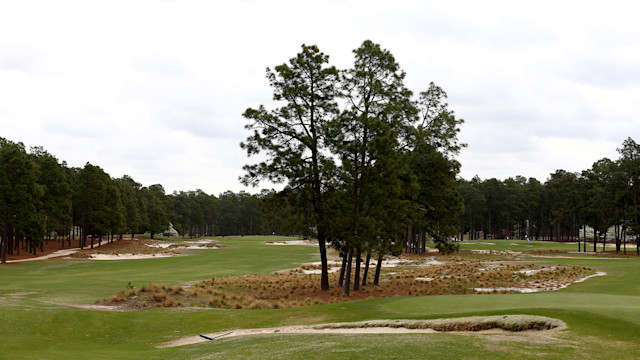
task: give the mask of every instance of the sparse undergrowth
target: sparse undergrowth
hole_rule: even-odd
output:
[[[369,275],[368,283],[357,291],[352,291],[349,297],[342,296],[342,288],[335,286],[326,292],[320,289],[319,274],[302,274],[297,271],[267,275],[255,274],[206,280],[191,286],[172,286],[161,284],[150,284],[119,291],[110,299],[103,300],[102,304],[115,305],[133,310],[158,307],[191,306],[236,309],[286,308],[367,298],[459,294],[474,294],[480,291],[492,293],[508,293],[518,289],[554,290],[594,273],[594,269],[580,266],[537,266],[530,262],[502,261],[482,261],[479,257],[441,256],[442,262],[413,265],[407,263],[395,268],[384,269],[379,286],[371,284],[373,274]],[[330,275],[330,283],[337,284],[339,274],[334,273]]]

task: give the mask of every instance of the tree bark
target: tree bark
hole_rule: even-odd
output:
[[[361,246],[358,246],[356,250],[356,261],[355,268],[354,283],[353,287],[355,291],[360,289],[360,264],[362,259],[361,258],[361,252],[362,254]]]
[[[379,279],[381,270],[381,266],[383,258],[383,254],[381,251],[378,256],[376,267],[376,270],[373,283],[374,285],[378,285],[379,283]]]
[[[366,260],[365,265],[364,271],[363,275],[362,286],[365,286],[367,281],[367,277],[369,269],[370,262],[371,256],[371,250],[370,248],[367,252]]]
[[[8,220],[6,216],[4,220],[3,228],[0,240],[1,245],[0,248],[0,261],[3,265],[4,264],[6,263],[7,251],[7,245],[8,245],[7,241],[7,237],[8,231],[7,232],[8,224]]]
[[[343,295],[345,296],[349,296],[350,294],[351,268],[352,266],[353,248],[353,247],[349,245],[347,265],[344,284],[343,289]]]
[[[347,254],[344,254],[342,258],[342,262],[341,267],[340,274],[338,282],[338,286],[341,287],[344,285],[344,280],[346,267],[347,259]]]

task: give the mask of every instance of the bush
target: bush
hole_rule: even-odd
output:
[[[436,239],[435,243],[436,242],[435,246],[439,251],[441,253],[447,255],[454,253],[457,253],[459,250],[459,244],[451,242],[449,242],[443,239]]]

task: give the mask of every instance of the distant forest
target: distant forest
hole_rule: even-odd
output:
[[[137,233],[161,233],[167,230],[170,222],[181,236],[241,235],[258,234],[301,234],[311,225],[301,223],[299,214],[285,199],[297,196],[293,190],[279,192],[264,190],[255,196],[243,191],[236,193],[227,191],[216,196],[198,190],[168,194],[160,184],[144,187],[128,176],[113,179],[99,167],[88,163],[82,168],[69,167],[41,147],[32,147],[28,153],[23,144],[0,138],[0,223],[4,254],[22,251],[34,252],[46,241],[56,240],[71,246],[71,239],[80,246],[91,246],[91,242]],[[573,241],[583,239],[586,225],[593,229],[591,233],[604,240],[615,240],[618,245],[623,238],[630,237],[637,243],[639,230],[640,146],[629,137],[618,150],[620,156],[618,160],[602,159],[594,163],[592,168],[576,173],[557,170],[543,183],[536,179],[518,176],[504,180],[458,179],[458,191],[465,204],[459,216],[459,230],[454,236],[472,239],[516,237],[560,241]],[[609,228],[614,228],[615,239],[605,239]]]
[[[640,186],[640,145],[629,137],[618,150],[620,157],[616,160],[604,158],[595,162],[591,168],[578,173],[558,170],[543,183],[534,178],[527,179],[519,176],[502,181],[495,179],[482,180],[476,177],[470,180],[459,180],[459,191],[463,197],[465,211],[460,217],[460,232],[469,233],[470,239],[485,238],[502,238],[510,236],[560,241],[572,241],[586,238],[607,241],[615,241],[619,252],[621,242],[625,239],[631,239],[638,244],[640,206],[639,202]]]
[[[162,185],[158,184],[145,187],[128,176],[113,178],[98,166],[88,163],[82,168],[69,167],[41,147],[32,147],[28,153],[24,145],[0,138],[0,233],[2,237],[2,259],[15,252],[28,251],[33,253],[46,242],[56,240],[69,247],[73,238],[73,246],[93,246],[93,242],[122,238],[124,234],[144,233],[157,234],[168,230],[170,223],[181,236],[242,235],[278,231],[263,224],[259,204],[274,193],[267,190],[256,196],[243,192],[225,192],[216,197],[199,190],[166,194]]]

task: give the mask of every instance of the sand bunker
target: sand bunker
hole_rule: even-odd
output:
[[[70,307],[88,310],[110,311],[111,312],[125,312],[130,311],[130,309],[122,308],[115,306],[104,305],[100,305],[94,304],[96,305],[67,305]]]
[[[244,336],[264,334],[390,334],[455,332],[472,333],[495,332],[499,331],[508,332],[552,330],[566,328],[566,324],[559,320],[547,317],[526,315],[499,315],[497,316],[475,317],[444,319],[422,320],[376,320],[346,323],[336,323],[302,326],[291,326],[272,328],[244,329],[192,336],[160,344],[156,347],[161,348],[181,346],[238,336]]]
[[[159,258],[166,257],[180,256],[175,254],[91,254],[88,260],[121,260],[142,259]]]
[[[189,241],[176,242],[164,241],[158,241],[151,244],[146,245],[153,248],[172,249],[198,249],[196,250],[205,249],[217,249],[227,247],[226,245],[219,245],[217,240],[213,239],[201,239],[203,240]]]
[[[476,254],[480,254],[501,255],[511,255],[513,256],[522,255],[522,252],[507,250],[498,251],[494,250],[473,249],[472,248],[471,253]]]
[[[157,241],[150,243],[146,243],[143,248],[125,249],[123,253],[98,253],[90,254],[86,259],[93,260],[120,260],[143,259],[183,256],[178,250],[201,250],[218,249],[228,247],[227,245],[216,244],[219,241],[212,239],[201,239],[203,240],[175,242],[163,241]],[[158,249],[156,251],[148,248]]]
[[[313,246],[318,246],[317,242],[312,241],[308,240],[293,240],[289,241],[267,241],[263,243],[266,245],[294,245]]]
[[[399,266],[411,265],[426,266],[439,265],[444,264],[444,262],[438,261],[433,258],[420,264],[415,261],[399,259],[390,259],[382,261],[381,267],[386,268],[393,268]],[[303,264],[301,270],[302,274],[321,274],[321,262],[316,262],[312,263]],[[327,261],[328,269],[328,273],[332,273],[340,271],[342,265],[342,261]],[[375,268],[377,265],[377,260],[370,260],[370,268]],[[363,260],[362,266],[364,266],[364,262]]]
[[[596,273],[574,281],[569,283],[563,283],[556,281],[550,281],[530,287],[523,287],[519,288],[515,287],[508,287],[486,288],[474,288],[475,291],[480,292],[508,291],[514,291],[522,293],[531,293],[545,291],[552,291],[559,290],[565,288],[574,283],[583,282],[590,278],[598,276],[604,276],[608,274],[604,272],[596,272]],[[553,271],[549,269],[541,269],[539,270],[525,270],[531,272],[530,274],[525,273],[527,275],[532,275],[536,272],[543,271]],[[518,272],[523,273],[525,272],[521,271]]]

